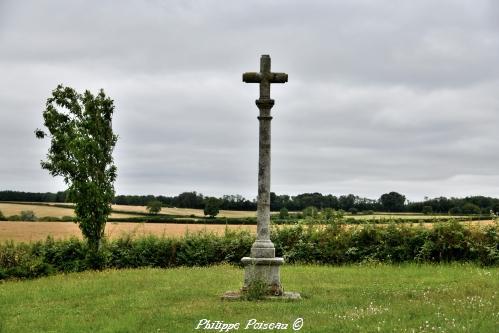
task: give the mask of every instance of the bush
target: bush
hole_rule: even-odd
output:
[[[24,211],[21,211],[20,216],[20,220],[23,221],[36,221],[37,219],[36,215],[35,214],[32,210],[28,210]]]
[[[287,219],[289,216],[289,212],[287,208],[284,207],[280,209],[279,216],[280,219]]]
[[[0,221],[6,221],[7,219],[4,215],[2,211],[0,209]]]
[[[37,242],[35,246],[36,250],[34,252],[45,259],[43,260],[54,267],[57,271],[64,272],[77,272],[82,271],[88,268],[87,263],[86,264],[88,250],[87,243],[80,240],[74,237],[68,240],[60,240],[56,241],[49,237],[45,242]]]
[[[482,228],[469,228],[455,221],[435,224],[432,229],[408,226],[392,223],[386,227],[377,227],[373,224],[355,225],[345,229],[340,222],[327,225],[306,225],[300,224],[283,228],[273,228],[272,239],[276,248],[276,255],[284,257],[287,263],[344,264],[358,263],[445,262],[474,262],[483,265],[499,265],[499,225],[493,225]],[[206,233],[188,234],[181,238],[162,238],[151,236],[139,238],[126,237],[103,242],[101,252],[90,258],[87,243],[76,238],[56,241],[51,238],[41,242],[27,244],[8,242],[0,245],[0,279],[15,278],[31,278],[52,274],[56,272],[76,272],[89,269],[153,267],[202,266],[224,263],[228,263],[240,265],[241,258],[248,255],[255,237],[247,232],[227,232],[222,236]]]
[[[57,217],[49,216],[46,216],[38,218],[38,221],[45,222],[56,222],[61,221],[61,219]]]
[[[316,207],[312,206],[309,206],[304,209],[303,208],[302,214],[304,218],[310,217],[312,218],[316,218],[318,215],[318,210]]]
[[[34,246],[27,244],[15,244],[11,241],[0,246],[0,278],[34,278],[52,274],[55,272],[54,268],[43,260],[44,258],[33,254],[32,250]]]

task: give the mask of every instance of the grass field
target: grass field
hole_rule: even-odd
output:
[[[281,276],[285,289],[301,292],[304,298],[296,302],[261,301],[255,302],[241,301],[229,302],[220,300],[219,295],[228,290],[237,290],[242,284],[243,270],[229,266],[218,266],[207,268],[150,269],[77,273],[19,282],[11,281],[0,284],[0,332],[203,332],[195,329],[202,319],[241,324],[239,331],[257,331],[252,328],[244,329],[251,319],[267,323],[278,322],[289,325],[287,332],[293,332],[291,326],[299,318],[303,318],[303,332],[496,332],[499,325],[499,268],[484,269],[470,265],[427,265],[383,266],[350,266],[338,267],[316,266],[283,266]]]

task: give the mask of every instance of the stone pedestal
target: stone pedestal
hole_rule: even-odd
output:
[[[263,258],[243,257],[241,261],[245,267],[244,282],[242,290],[244,293],[250,287],[251,283],[254,283],[255,281],[264,283],[267,287],[267,295],[280,296],[283,294],[283,289],[280,280],[280,267],[284,262],[284,258]]]

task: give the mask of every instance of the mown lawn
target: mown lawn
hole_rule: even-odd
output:
[[[0,332],[218,332],[219,330],[195,330],[201,319],[241,324],[238,331],[258,331],[251,328],[244,330],[248,321],[255,318],[258,322],[289,324],[288,329],[273,331],[293,332],[292,325],[298,318],[303,318],[303,332],[497,332],[499,325],[499,268],[481,268],[471,265],[415,265],[393,266],[387,265],[334,267],[322,266],[284,266],[281,273],[284,286],[287,290],[301,292],[304,298],[296,302],[262,301],[221,301],[220,296],[224,291],[237,289],[241,286],[243,270],[226,265],[206,268],[149,269],[75,273],[27,281],[8,281],[0,284]]]

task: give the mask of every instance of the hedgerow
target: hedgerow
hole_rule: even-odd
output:
[[[281,226],[273,228],[272,239],[276,248],[276,254],[285,258],[287,263],[350,264],[369,262],[399,263],[410,262],[432,263],[455,262],[473,262],[481,265],[492,266],[499,266],[499,224],[480,227],[470,227],[453,221],[435,224],[433,228],[392,224],[385,226],[366,225],[360,226],[344,225],[337,223],[324,226],[299,224],[292,226]],[[235,232],[227,230],[225,234],[220,236],[210,233],[187,234],[180,238],[172,238],[151,236],[136,238],[129,236],[113,240],[106,240],[103,244],[99,260],[99,269],[118,268],[156,267],[165,268],[183,266],[204,266],[222,263],[240,264],[240,258],[248,255],[255,237],[246,231]],[[34,278],[59,272],[76,272],[95,268],[95,257],[90,257],[86,242],[75,238],[67,240],[48,239],[33,243],[21,243],[7,242],[0,245],[0,279],[15,278]]]

